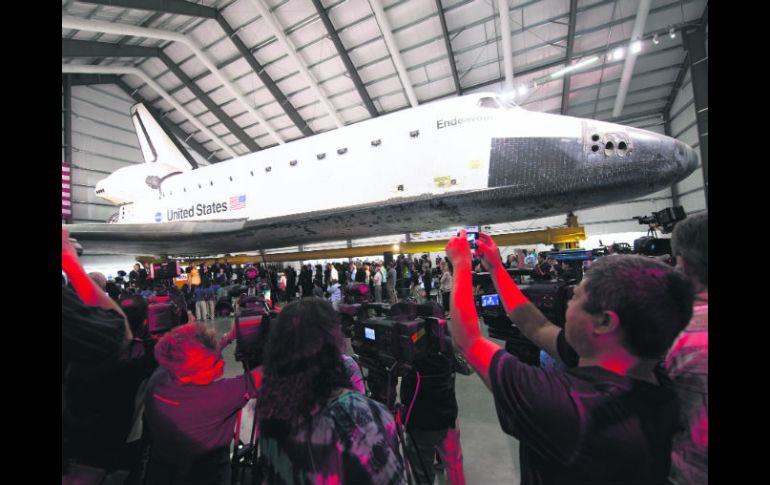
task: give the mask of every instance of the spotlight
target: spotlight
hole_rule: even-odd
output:
[[[618,60],[622,59],[624,55],[624,51],[623,47],[619,47],[614,51],[613,56],[614,60]]]
[[[526,94],[527,94],[528,90],[527,86],[525,85],[521,85],[518,89],[518,94],[522,96]]]
[[[641,41],[636,41],[631,44],[630,49],[632,53],[637,53],[641,52],[642,48],[642,44]]]
[[[676,37],[676,32],[674,28],[672,26],[669,30],[669,35],[671,39],[677,38]]]
[[[658,37],[658,36],[657,32],[653,37],[652,40],[653,44],[658,45],[660,41]]]

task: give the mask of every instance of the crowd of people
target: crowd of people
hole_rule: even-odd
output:
[[[535,279],[556,279],[564,270],[555,259],[530,252],[503,258],[491,236],[479,234],[477,250],[470,249],[464,231],[448,242],[445,259],[422,257],[302,266],[300,270],[272,265],[217,265],[189,268],[187,284],[153,281],[142,264],[113,280],[85,272],[65,230],[62,234],[62,483],[230,484],[234,436],[239,427],[239,411],[251,402],[259,451],[259,467],[262,483],[334,483],[367,484],[434,483],[433,458],[438,451],[451,484],[464,484],[454,374],[476,372],[492,394],[501,429],[520,441],[521,484],[708,483],[708,263],[707,214],[698,214],[678,223],[672,237],[672,266],[640,255],[611,255],[595,260],[575,289],[562,327],[553,324],[520,290],[508,269],[527,266]],[[415,363],[416,372],[402,378],[401,397],[414,404],[414,419],[406,429],[410,439],[399,445],[397,416],[365,388],[362,370],[346,348],[338,308],[353,289],[363,287],[369,301],[387,303],[435,301],[439,317],[448,317],[448,351],[440,357]],[[236,338],[236,327],[221,338],[205,320],[233,314],[248,296],[263,298],[274,310],[260,363],[237,376],[224,379],[222,350]],[[547,368],[524,364],[480,332],[472,275],[474,271],[488,271],[507,316],[529,340],[561,364]],[[157,333],[147,324],[157,301],[170,305],[176,318],[174,327]],[[410,394],[419,385],[423,396]]]

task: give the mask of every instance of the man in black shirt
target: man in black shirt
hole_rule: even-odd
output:
[[[495,243],[488,235],[480,234],[476,254],[492,277],[508,316],[529,339],[551,355],[565,357],[560,351],[571,345],[577,355],[577,367],[563,372],[542,369],[526,365],[480,334],[472,290],[470,251],[464,230],[447,244],[447,253],[455,267],[450,327],[456,345],[493,393],[501,429],[520,440],[521,485],[556,483],[593,484],[664,484],[670,467],[671,438],[679,425],[677,399],[658,363],[692,314],[693,290],[691,283],[671,268],[655,260],[637,256],[611,256],[597,260],[575,291],[567,310],[564,330],[552,323],[522,294],[503,266]]]
[[[64,418],[81,410],[70,406],[65,400],[70,384],[70,374],[72,366],[93,367],[114,363],[131,340],[132,335],[123,311],[86,273],[81,265],[75,248],[69,239],[68,231],[62,229],[62,269],[71,287],[62,284],[62,478],[70,474],[69,462],[73,457],[72,443],[79,431],[68,426]]]
[[[138,286],[142,285],[146,282],[147,276],[147,271],[137,263],[133,265],[133,270],[129,274],[129,282],[134,283]]]

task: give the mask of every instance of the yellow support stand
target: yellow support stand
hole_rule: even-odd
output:
[[[216,258],[208,258],[184,261],[185,264],[202,264],[213,265],[214,263],[241,264],[260,262],[272,263],[279,262],[317,260],[328,260],[383,255],[387,250],[397,254],[418,254],[444,251],[449,239],[436,240],[417,242],[398,242],[399,249],[395,250],[393,245],[384,245],[337,248],[311,251],[257,255],[238,255]],[[585,227],[563,227],[517,233],[491,235],[498,246],[511,246],[537,244],[551,244],[558,247],[562,245],[572,248],[577,248],[580,240],[586,240]]]

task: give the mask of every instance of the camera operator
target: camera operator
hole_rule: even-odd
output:
[[[394,262],[390,261],[387,265],[387,278],[386,283],[388,300],[391,305],[396,304],[398,300],[398,297],[396,291],[397,275]]]
[[[554,266],[555,260],[551,257],[546,258],[541,252],[537,257],[538,261],[534,271],[533,278],[537,281],[549,281],[555,277],[555,271]]]
[[[338,315],[327,301],[314,298],[304,298],[285,306],[270,331],[264,361],[264,381],[258,394],[256,414],[260,419],[260,447],[265,464],[265,483],[305,483],[376,484],[406,484],[404,464],[399,454],[395,421],[385,406],[354,390],[342,356],[343,338]]]
[[[420,385],[407,426],[407,453],[418,484],[432,485],[436,476],[432,462],[437,451],[446,470],[447,483],[451,485],[461,485],[465,483],[457,404],[455,392],[455,371],[465,375],[471,375],[473,369],[456,358],[450,336],[445,336],[448,352],[429,354],[415,360],[413,364],[420,377]],[[415,371],[408,371],[401,380],[400,394],[401,402],[407,405],[412,402],[417,382],[417,377]]]
[[[231,472],[229,448],[238,412],[256,392],[261,382],[261,368],[240,376],[222,379],[224,364],[221,355],[221,348],[234,338],[234,329],[222,341],[218,340],[213,330],[198,322],[192,322],[173,329],[159,340],[155,348],[155,356],[160,366],[149,380],[145,412],[150,430],[152,443],[148,481],[149,485],[174,483],[229,485]]]
[[[530,340],[552,355],[561,355],[559,351],[569,343],[578,354],[578,368],[555,372],[526,365],[480,334],[477,315],[471,291],[470,251],[464,230],[447,244],[447,252],[455,267],[450,326],[455,343],[492,392],[502,429],[520,441],[522,485],[537,483],[630,483],[637,484],[664,483],[670,468],[671,439],[678,426],[678,402],[663,369],[658,364],[678,333],[684,328],[692,314],[693,286],[683,275],[657,261],[635,256],[613,256],[597,259],[576,290],[567,308],[565,330],[551,323],[521,292],[503,267],[496,244],[488,235],[480,234],[476,254],[490,273],[509,317]]]

